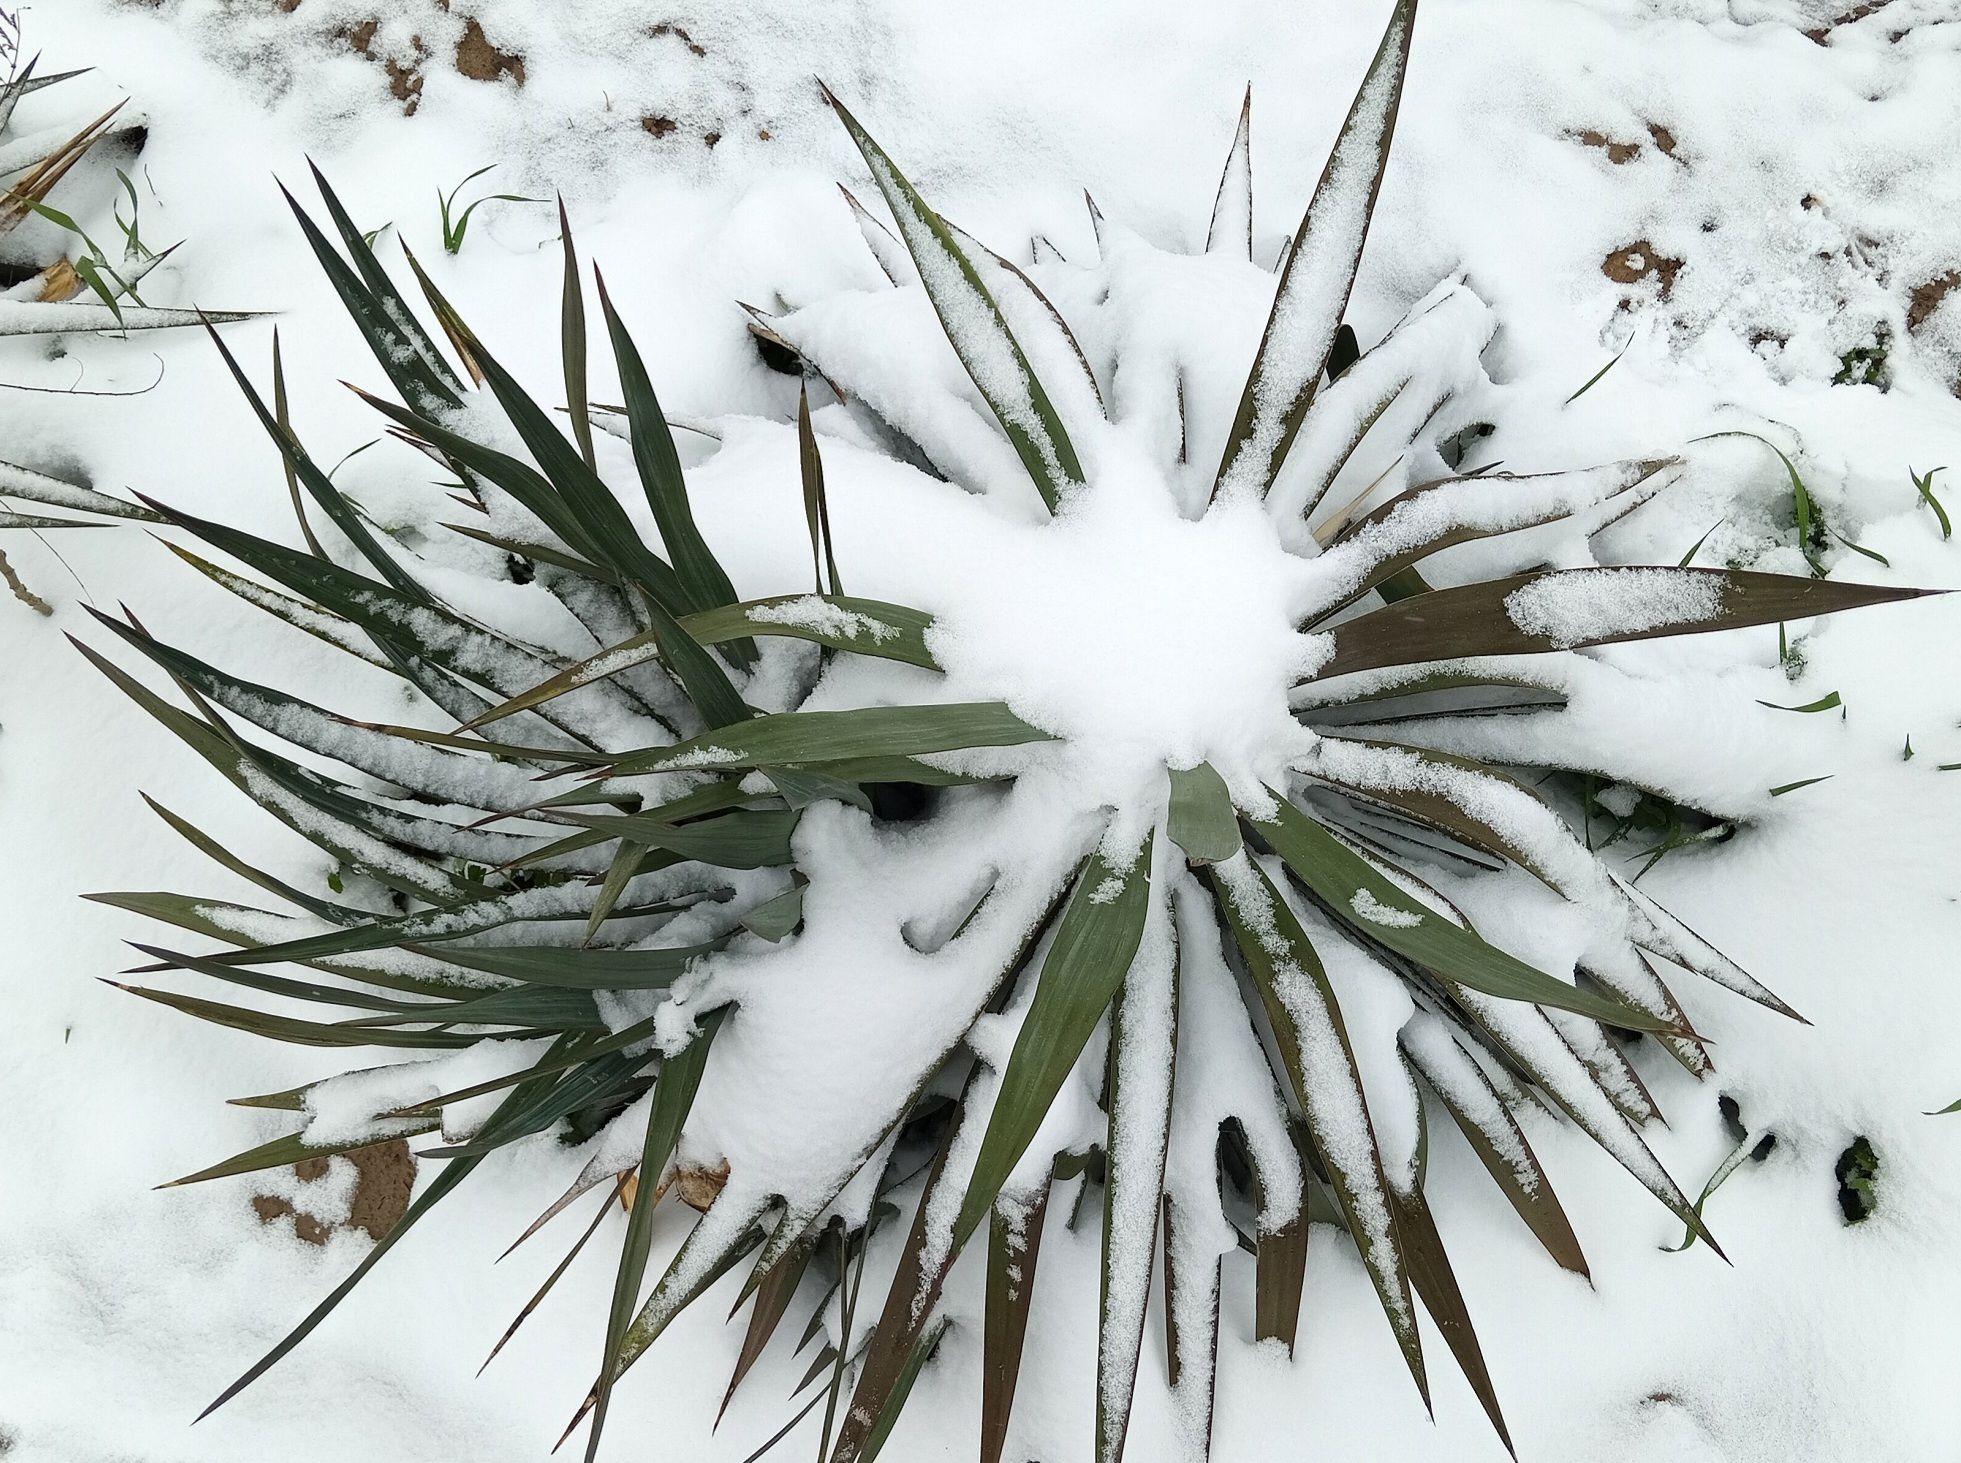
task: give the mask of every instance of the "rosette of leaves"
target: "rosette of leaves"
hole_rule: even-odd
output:
[[[1323,500],[1365,440],[1388,433],[1413,462],[1449,464],[1472,436],[1488,314],[1460,280],[1446,282],[1366,354],[1342,324],[1397,115],[1416,5],[1397,6],[1296,235],[1250,373],[1212,431],[1199,354],[1124,355],[1122,329],[1072,331],[1038,276],[1072,302],[1119,311],[1142,244],[1101,222],[1102,263],[1010,265],[936,214],[840,105],[897,231],[857,211],[897,301],[930,305],[967,383],[957,387],[815,305],[757,321],[774,358],[835,398],[925,491],[960,482],[1068,523],[1096,499],[1117,431],[1154,443],[1164,488],[1190,520],[1254,511],[1307,567],[1287,754],[1273,764],[1167,762],[1126,802],[1078,809],[1047,844],[1027,846],[1013,810],[1027,766],[1062,739],[1000,702],[936,699],[948,643],[931,613],[842,594],[810,413],[797,426],[818,593],[741,602],[693,521],[680,461],[639,353],[600,289],[623,400],[596,418],[586,385],[583,286],[567,232],[563,347],[568,436],[430,285],[454,367],[322,184],[341,251],[296,207],[303,228],[402,401],[373,404],[456,480],[466,534],[564,605],[598,649],[582,658],[534,644],[441,597],[417,553],[375,531],[238,374],[294,477],[363,564],[294,549],[158,506],[173,524],[277,584],[275,589],[178,550],[241,597],[413,686],[442,728],[368,724],[225,673],[127,623],[111,626],[179,683],[187,712],[85,649],[134,699],[358,879],[361,901],[294,888],[165,811],[194,844],[302,913],[294,917],[166,893],[99,896],[233,946],[207,957],[146,945],[156,964],[351,1015],[308,1020],[151,988],[140,993],[202,1017],[289,1042],[499,1053],[502,1075],[447,1078],[442,1056],[244,1101],[303,1114],[366,1100],[373,1126],[341,1147],[454,1125],[406,1230],[499,1147],[553,1131],[594,1144],[569,1194],[633,1192],[595,1383],[581,1407],[593,1456],[615,1386],[679,1314],[740,1264],[747,1315],[731,1396],[803,1296],[811,1308],[800,1420],[822,1407],[822,1453],[838,1463],[877,1455],[958,1311],[946,1284],[963,1252],[985,1273],[976,1330],[983,1371],[979,1456],[1003,1457],[1051,1192],[1103,1213],[1094,1452],[1122,1454],[1156,1269],[1164,1275],[1167,1379],[1186,1453],[1207,1447],[1225,1255],[1253,1252],[1256,1335],[1293,1344],[1312,1228],[1353,1242],[1421,1394],[1420,1302],[1503,1436],[1503,1418],[1424,1188],[1425,1122],[1447,1116],[1554,1263],[1585,1274],[1582,1249],[1513,1112],[1530,1099],[1563,1113],[1706,1243],[1715,1241],[1639,1132],[1657,1112],[1621,1045],[1644,1033],[1698,1075],[1708,1055],[1667,980],[1683,971],[1791,1016],[1755,979],[1595,858],[1556,811],[1504,767],[1425,746],[1438,721],[1552,701],[1588,646],[1802,619],[1918,592],[1703,568],[1539,568],[1433,589],[1417,566],[1441,550],[1560,522],[1592,534],[1667,482],[1671,458],[1539,475],[1452,471],[1330,511]],[[907,856],[967,866],[968,896],[876,936],[886,964],[933,975],[925,993],[821,952],[884,908],[836,831],[913,817]],[[1484,937],[1443,887],[1448,873],[1517,869],[1572,907],[1591,933],[1576,970],[1542,971]],[[1208,231],[1210,249],[1252,259],[1249,121],[1243,113]],[[626,436],[661,546],[642,539],[602,472],[594,421]],[[1366,1044],[1340,993],[1363,979],[1403,1004],[1385,1050]],[[671,1189],[704,1213],[650,1284],[657,1197]],[[300,1130],[192,1176],[214,1178],[321,1152]],[[220,1402],[284,1356],[386,1252],[400,1228]],[[913,699],[853,700],[848,668],[884,660]],[[338,780],[287,759],[245,725],[352,769]],[[873,1247],[893,1263],[882,1304],[860,1294]],[[862,1026],[803,1020],[856,993]]]

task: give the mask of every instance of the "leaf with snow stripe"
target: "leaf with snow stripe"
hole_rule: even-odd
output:
[[[125,694],[187,744],[244,793],[291,828],[344,863],[360,868],[391,887],[444,905],[466,898],[478,887],[393,844],[386,833],[368,817],[368,810],[319,776],[247,745],[172,707],[73,636],[70,641]]]
[[[1636,1030],[1661,1030],[1667,1022],[1571,985],[1527,965],[1412,898],[1321,825],[1275,793],[1273,816],[1247,820],[1301,880],[1344,926],[1442,976],[1503,999],[1549,1005]]]
[[[178,328],[234,322],[257,318],[260,312],[214,311],[122,305],[113,311],[108,305],[72,301],[52,303],[0,299],[0,337]]]
[[[956,1250],[974,1233],[1031,1142],[1095,1028],[1110,1007],[1140,946],[1149,911],[1154,834],[1124,867],[1098,852],[1085,861],[1062,917],[1004,1071],[953,1233]]]
[[[1186,1436],[1196,1439],[1207,1457],[1212,1440],[1222,1258],[1191,1233],[1198,1228],[1195,1216],[1189,1221],[1181,1218],[1182,1200],[1167,1192],[1161,1224],[1165,1276],[1167,1384],[1172,1395],[1172,1406]]]
[[[807,1270],[820,1231],[812,1229],[796,1243],[782,1262],[767,1273],[755,1286],[754,1303],[739,1353],[717,1417],[718,1424],[738,1388],[768,1345],[786,1315]]]
[[[983,702],[914,706],[885,706],[836,711],[789,712],[760,716],[736,726],[717,729],[671,747],[636,752],[618,760],[612,767],[618,775],[635,775],[671,769],[702,770],[763,766],[826,764],[854,758],[903,757],[983,747],[1014,746],[1053,738],[1014,715],[1003,702]]]
[[[0,508],[0,530],[52,530],[68,528],[99,528],[113,526],[102,522],[56,518],[43,515],[23,514]]]
[[[881,220],[867,210],[851,190],[840,183],[838,187],[881,271],[893,285],[917,284],[919,279],[918,272],[902,243]]]
[[[1721,1250],[1685,1196],[1638,1133],[1562,1037],[1544,1012],[1520,1004],[1496,1002],[1459,987],[1450,992],[1490,1043],[1590,1137],[1721,1256]]]
[[[959,1124],[951,1124],[942,1139],[928,1174],[907,1236],[901,1247],[883,1307],[864,1348],[862,1362],[831,1453],[829,1463],[857,1463],[879,1418],[903,1404],[901,1388],[907,1364],[954,1258],[951,1252],[937,1255],[937,1263],[928,1263],[928,1215],[946,1175],[946,1158]]]
[[[360,926],[270,943],[255,944],[216,958],[226,963],[259,964],[281,961],[311,962],[327,957],[402,946],[416,947],[459,939],[522,921],[587,918],[598,891],[581,885],[547,885],[536,888],[496,894],[443,908],[374,920]],[[641,908],[628,897],[628,908]]]
[[[346,722],[320,707],[279,691],[228,675],[187,653],[156,640],[139,629],[98,615],[98,619],[156,662],[181,683],[276,736],[432,800],[492,810],[517,810],[536,801],[537,786],[528,770],[435,748],[421,748],[384,733]]]
[[[1056,306],[1024,270],[959,227],[942,221],[967,259],[978,265],[986,259],[1000,272],[1000,277],[989,276],[993,298],[1008,325],[1043,368],[1048,370],[1050,383],[1068,382],[1067,392],[1058,387],[1058,413],[1090,423],[1107,414],[1101,388],[1081,344]]]
[[[1398,0],[1370,68],[1357,93],[1281,271],[1275,302],[1221,459],[1212,495],[1242,493],[1259,498],[1271,486],[1312,402],[1351,291],[1386,164],[1409,54],[1417,0]]]
[[[400,332],[421,365],[425,365],[448,391],[459,394],[463,388],[462,381],[448,364],[376,257],[368,237],[357,227],[317,166],[309,162],[309,169],[337,233],[367,289],[391,324]]]
[[[303,927],[304,922],[293,917],[216,898],[204,898],[165,891],[98,891],[79,896],[87,900],[118,908],[183,929],[235,944],[246,942],[245,929],[265,927],[269,923]]]
[[[1807,579],[1755,572],[1693,568],[1638,567],[1560,570],[1522,575],[1419,594],[1340,625],[1331,631],[1333,652],[1315,673],[1315,680],[1390,666],[1490,656],[1526,655],[1670,635],[1698,634],[1821,616],[1863,606],[1919,597],[1936,591]]]
[[[1348,1226],[1416,1385],[1428,1405],[1429,1396],[1408,1273],[1374,1128],[1339,1008],[1321,961],[1295,917],[1258,863],[1243,856],[1207,869],[1207,878],[1257,989],[1285,1070],[1304,1113],[1313,1146],[1328,1170]]]
[[[1146,941],[1127,973],[1113,1013],[1106,1107],[1108,1111],[1099,1320],[1096,1456],[1098,1463],[1117,1463],[1123,1453],[1146,1322],[1164,1186],[1177,1049],[1178,980],[1176,938],[1167,898],[1161,897],[1146,919]]]
[[[1398,1038],[1404,1055],[1442,1101],[1481,1163],[1551,1258],[1563,1268],[1586,1277],[1590,1272],[1571,1224],[1515,1117],[1482,1067],[1438,1018],[1423,1012],[1404,1027]]]
[[[199,850],[229,871],[325,921],[344,925],[360,922],[368,918],[367,913],[304,893],[267,872],[256,868],[218,841],[144,793],[144,801],[165,823]]]
[[[164,522],[162,516],[138,504],[127,503],[110,495],[8,462],[0,462],[0,498],[15,498],[47,506],[99,514],[108,517],[155,523]]]
[[[440,606],[400,594],[388,586],[251,534],[168,508],[170,520],[334,614],[361,627],[380,644],[394,647],[399,655],[424,662],[498,694],[511,695],[555,672],[554,663],[535,651],[463,619]],[[624,720],[641,723],[648,713],[614,686],[596,686],[597,705],[609,705]],[[576,721],[560,728],[576,735]]]
[[[1045,503],[1054,511],[1065,488],[1084,482],[1084,473],[1047,393],[1036,376],[973,261],[882,150],[827,88],[824,94],[856,144],[895,217],[902,236],[952,346],[1020,456]]]
[[[922,612],[886,602],[831,595],[785,595],[723,606],[684,617],[677,622],[681,630],[703,645],[724,643],[750,635],[775,635],[803,639],[832,648],[939,670],[939,665],[924,642],[934,620]],[[650,631],[628,639],[574,665],[476,719],[472,725],[484,725],[660,657],[659,638]]]
[[[1341,596],[1318,609],[1312,619],[1316,623],[1430,555],[1459,544],[1556,522],[1621,499],[1645,500],[1670,481],[1661,474],[1680,463],[1677,458],[1626,461],[1577,471],[1525,476],[1495,473],[1453,477],[1419,484],[1400,493],[1344,529],[1321,559]]]
[[[1514,862],[1566,899],[1579,906],[1619,905],[1631,922],[1632,938],[1622,938],[1619,947],[1627,959],[1595,959],[1590,971],[1625,1002],[1685,1029],[1687,1020],[1667,986],[1630,953],[1638,943],[1672,951],[1680,947],[1536,792],[1506,775],[1470,759],[1418,747],[1329,736],[1321,741],[1309,775],[1329,786],[1392,809],[1467,846]],[[1665,1032],[1657,1037],[1694,1071],[1700,1044]],[[1786,1014],[1795,1014],[1759,986],[1766,1003]]]
[[[1019,1375],[1049,1198],[1046,1185],[1026,1206],[995,1206],[990,1215],[984,1307],[979,1463],[1001,1463]]]
[[[401,676],[400,666],[376,652],[359,628],[342,617],[269,588],[219,566],[176,544],[165,544],[169,550],[198,571],[249,604],[369,664]]]
[[[1610,875],[1630,905],[1649,925],[1640,942],[1648,949],[1698,975],[1789,1018],[1807,1024],[1806,1019],[1679,919],[1618,875]]]
[[[156,968],[192,970],[237,986],[308,1004],[339,1006],[350,1010],[383,1013],[373,1024],[392,1024],[388,1017],[417,1009],[417,1003],[393,996],[251,971],[133,941],[130,947],[158,962]],[[341,1024],[348,1026],[367,1024],[368,1018],[346,1018]]]

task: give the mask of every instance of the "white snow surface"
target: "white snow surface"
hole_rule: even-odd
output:
[[[146,235],[189,242],[143,283],[152,305],[278,309],[296,427],[325,464],[377,435],[373,415],[333,382],[378,379],[270,182],[320,162],[365,228],[392,222],[506,364],[555,402],[558,256],[547,207],[488,203],[457,258],[442,255],[430,194],[493,159],[496,191],[567,196],[582,253],[602,265],[671,414],[715,421],[723,442],[680,433],[700,521],[746,596],[809,585],[790,381],[759,364],[735,299],[783,314],[793,338],[831,347],[954,483],[886,463],[842,407],[817,410],[841,571],[852,591],[935,611],[947,677],[847,660],[814,701],[997,698],[1084,745],[982,754],[1028,770],[1012,794],[966,793],[929,836],[824,808],[797,835],[825,855],[794,970],[735,953],[675,993],[675,1019],[794,973],[718,1039],[688,1153],[768,1156],[795,1183],[880,1140],[826,1074],[900,1096],[902,1062],[851,1033],[874,1015],[952,1041],[1035,906],[1165,758],[1212,759],[1242,799],[1312,745],[1285,714],[1303,643],[1287,631],[1309,579],[1252,511],[1185,518],[1209,482],[1271,298],[1270,260],[1298,219],[1388,8],[1255,4],[1203,17],[1166,5],[761,5],[658,16],[614,0],[305,1],[291,13],[212,0],[43,0],[27,18],[47,66],[96,72],[21,103],[26,132],[135,96],[151,127],[139,175]],[[1680,1226],[1568,1122],[1520,1114],[1593,1264],[1591,1289],[1543,1256],[1448,1123],[1431,1123],[1427,1187],[1523,1459],[1584,1463],[1945,1462],[1961,1422],[1961,1119],[1922,1116],[1961,1094],[1961,994],[1950,977],[1961,869],[1961,647],[1952,603],[1931,599],[1791,629],[1805,667],[1789,684],[1770,629],[1592,651],[1565,670],[1568,711],[1433,724],[1437,748],[1528,762],[1560,757],[1754,821],[1736,840],[1671,855],[1640,886],[1793,1003],[1807,1027],[1670,972],[1720,1070],[1699,1086],[1645,1042],[1633,1060],[1670,1122],[1641,1136],[1691,1194],[1728,1149],[1717,1092],[1781,1141],[1727,1182],[1707,1213],[1733,1264],[1677,1242]],[[1533,567],[1675,561],[1715,524],[1695,562],[1800,572],[1783,469],[1758,443],[1688,439],[1741,426],[1786,446],[1831,524],[1892,563],[1829,551],[1835,576],[1956,588],[1961,566],[1906,474],[1961,459],[1961,288],[1918,307],[1915,292],[1961,265],[1942,221],[1961,207],[1951,102],[1961,31],[1943,0],[1895,0],[1848,24],[1826,0],[1425,0],[1387,181],[1349,315],[1366,345],[1424,302],[1425,371],[1384,422],[1461,379],[1501,428],[1475,459],[1534,474],[1683,452],[1680,481],[1593,544],[1536,528],[1427,560],[1432,583]],[[154,926],[75,896],[94,889],[176,889],[259,906],[267,897],[194,858],[136,799],[141,786],[252,861],[312,889],[325,862],[163,735],[67,648],[62,631],[105,644],[81,605],[128,602],[154,632],[235,673],[379,722],[411,715],[398,681],[242,606],[131,527],[4,543],[54,619],[0,598],[0,888],[9,936],[0,1056],[0,1431],[10,1463],[305,1455],[311,1463],[538,1458],[591,1380],[618,1216],[480,1382],[475,1364],[569,1245],[578,1215],[490,1264],[607,1146],[534,1141],[490,1161],[285,1363],[193,1432],[194,1415],[359,1260],[358,1233],[314,1249],[253,1217],[251,1179],[153,1193],[150,1186],[292,1129],[292,1116],[223,1105],[340,1071],[336,1056],[207,1027],[99,984]],[[1167,1173],[1189,1261],[1224,1255],[1213,1459],[1249,1463],[1298,1455],[1493,1463],[1506,1457],[1426,1321],[1437,1422],[1425,1418],[1352,1246],[1316,1231],[1295,1358],[1250,1348],[1252,1273],[1209,1189],[1218,1120],[1245,1122],[1277,1222],[1299,1202],[1299,1169],[1202,899],[1177,875],[1180,1046]],[[1121,430],[1075,444],[1094,487],[1054,526],[928,318],[885,279],[832,183],[878,200],[811,74],[832,85],[938,210],[1017,262],[1039,231],[1071,261],[1029,270],[1081,335]],[[118,401],[0,391],[0,458],[294,538],[278,463],[198,332],[7,342],[0,382],[107,390],[157,389]],[[802,1365],[780,1338],[708,1436],[740,1340],[727,1279],[671,1329],[616,1396],[608,1456],[739,1461],[775,1428]],[[1057,1460],[1091,1454],[1098,1226],[1066,1227],[1073,1184],[1052,1200],[1010,1448]],[[953,1328],[885,1456],[970,1457],[977,1405],[979,1270],[970,1253],[947,1284]],[[1551,971],[1585,955],[1583,924],[1524,874],[1436,882],[1491,938]],[[1396,1072],[1367,1065],[1403,1020],[1379,971],[1330,963],[1387,1158],[1401,1168],[1415,1145]],[[1254,258],[1172,259],[1146,246],[1200,247],[1246,79],[1253,79]],[[1191,1457],[1195,1380],[1169,1393],[1157,1317],[1146,1324],[1128,1457]],[[386,445],[348,461],[337,478],[381,523],[433,523],[450,512],[423,467]],[[477,611],[559,654],[591,650],[543,591],[501,584]],[[1436,478],[1446,417],[1405,461],[1363,446],[1327,503]],[[1830,1165],[1855,1133],[1881,1152],[1880,1213],[1844,1227]],[[1003,872],[999,906],[928,963],[897,932],[958,922],[984,863]],[[469,19],[526,63],[524,80],[470,81],[448,65]],[[1885,331],[1891,389],[1829,384],[1845,353]],[[60,200],[106,238],[114,175],[97,168]],[[402,1074],[320,1095],[321,1135],[348,1122]],[[1680,267],[1623,285],[1602,264],[1635,245]],[[416,115],[389,94],[386,61],[422,68]],[[1095,1089],[1080,1068],[1058,1127],[1090,1123]],[[262,381],[269,327],[225,327]],[[1768,711],[1836,689],[1848,718]],[[1183,379],[1189,453],[1163,494]],[[656,1220],[657,1269],[686,1230],[672,1204]],[[480,553],[462,546],[440,587],[461,594]],[[1105,214],[1106,271],[1084,209],[1085,185]],[[1564,400],[1630,340],[1620,363],[1581,400]],[[1022,341],[1053,391],[1052,342]],[[363,57],[345,35],[385,8]]]

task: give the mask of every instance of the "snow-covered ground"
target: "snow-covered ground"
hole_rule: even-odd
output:
[[[224,0],[41,0],[25,18],[50,67],[95,66],[60,105],[85,116],[127,93],[150,124],[138,178],[146,238],[189,241],[145,286],[149,302],[277,310],[297,427],[325,463],[374,436],[373,416],[334,382],[375,376],[272,185],[321,165],[365,228],[392,222],[502,359],[554,391],[558,288],[555,216],[540,204],[486,204],[454,259],[438,247],[436,194],[490,161],[497,191],[564,197],[676,416],[792,413],[795,384],[762,366],[735,301],[792,309],[877,279],[833,183],[865,175],[812,78],[844,97],[943,212],[1017,259],[1037,232],[1074,260],[1096,252],[1081,193],[1159,245],[1200,244],[1243,87],[1252,81],[1256,236],[1265,259],[1293,226],[1380,29],[1384,5],[1002,3],[972,8],[767,2],[661,13],[615,0],[303,0],[295,7]],[[1451,1135],[1435,1143],[1429,1188],[1520,1450],[1529,1463],[1950,1459],[1961,1428],[1961,1119],[1923,1116],[1961,1094],[1961,837],[1961,609],[1933,599],[1852,614],[1811,634],[1793,685],[1768,630],[1614,652],[1652,691],[1606,720],[1575,703],[1573,746],[1609,748],[1647,779],[1752,817],[1741,837],[1665,859],[1642,884],[1808,1016],[1802,1027],[1715,991],[1693,1003],[1720,1070],[1700,1087],[1650,1050],[1641,1066],[1670,1122],[1649,1141],[1691,1193],[1729,1150],[1717,1093],[1780,1141],[1710,1202],[1727,1266],[1681,1230],[1593,1145],[1542,1114],[1527,1122],[1592,1260],[1593,1288],[1548,1262]],[[1835,577],[1956,588],[1961,562],[1908,476],[1961,459],[1961,259],[1961,29],[1947,0],[1893,0],[1854,20],[1839,0],[1424,0],[1397,144],[1351,317],[1370,340],[1443,275],[1462,270],[1502,323],[1486,363],[1511,409],[1487,452],[1524,471],[1687,450],[1690,470],[1606,541],[1614,558],[1673,564],[1714,524],[1700,560],[1801,572],[1784,469],[1765,447],[1707,432],[1756,430],[1790,450],[1833,527],[1891,563],[1831,548]],[[280,1130],[223,1098],[285,1088],[328,1071],[319,1055],[205,1027],[96,983],[129,963],[136,918],[77,900],[90,889],[228,889],[141,805],[139,787],[300,883],[319,863],[144,721],[62,638],[102,639],[79,606],[128,604],[155,633],[272,685],[319,688],[345,658],[265,628],[133,527],[3,545],[54,618],[0,599],[0,1444],[9,1461],[520,1459],[543,1457],[591,1378],[612,1272],[595,1247],[481,1380],[475,1366],[560,1253],[537,1244],[490,1263],[565,1185],[577,1160],[547,1141],[495,1160],[277,1371],[193,1431],[196,1412],[356,1261],[357,1231],[313,1248],[253,1213],[250,1183],[152,1188]],[[122,400],[0,391],[0,455],[286,537],[291,519],[276,461],[206,341],[189,332],[0,348],[0,381],[98,390],[157,388]],[[1436,1365],[1437,1422],[1426,1419],[1347,1242],[1317,1234],[1296,1358],[1251,1348],[1251,1264],[1228,1260],[1214,1458],[1499,1459],[1504,1455],[1454,1370]],[[714,1294],[673,1329],[616,1398],[609,1455],[740,1460],[775,1427],[801,1366],[774,1350],[707,1441],[739,1339]],[[1097,1241],[1051,1225],[1017,1408],[1016,1457],[1089,1457]],[[711,471],[697,510],[746,595],[802,582],[808,561],[791,457],[776,490]],[[921,546],[888,534],[879,487],[833,465],[835,534],[853,591],[909,598]],[[956,1329],[885,1457],[971,1457],[979,1345]],[[1832,1163],[1861,1133],[1880,1154],[1877,1214],[1843,1224]],[[339,480],[384,518],[412,469],[385,447],[348,462]],[[1140,1389],[1130,1457],[1168,1456],[1163,1388]],[[1561,936],[1484,911],[1485,931],[1525,952]],[[114,179],[92,176],[61,201],[79,216],[105,213]],[[339,704],[380,717],[399,706],[385,685],[353,685]],[[230,342],[264,374],[270,326],[229,326]],[[1857,351],[1883,356],[1883,385],[1831,383]],[[1846,716],[1768,711],[1839,692]],[[1580,401],[1560,403],[1631,340],[1617,367]]]

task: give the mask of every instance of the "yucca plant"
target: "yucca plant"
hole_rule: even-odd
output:
[[[857,212],[892,287],[756,319],[772,359],[836,402],[830,467],[895,485],[972,538],[1001,583],[924,610],[843,594],[817,433],[806,395],[795,428],[817,589],[744,602],[694,520],[681,460],[635,343],[599,285],[621,402],[590,400],[582,272],[564,233],[564,431],[419,271],[453,366],[323,181],[334,244],[296,204],[301,227],[402,402],[369,398],[395,431],[453,476],[461,538],[391,539],[330,481],[224,352],[293,477],[346,542],[303,552],[153,503],[168,522],[278,586],[175,552],[254,605],[400,679],[423,698],[423,727],[372,724],[226,673],[126,622],[103,622],[177,682],[184,711],[84,645],[123,690],[336,865],[324,892],[250,865],[172,810],[157,810],[196,846],[298,914],[160,892],[95,896],[231,947],[206,956],[145,943],[153,963],[293,1002],[273,1011],[145,987],[139,995],[279,1041],[424,1055],[237,1102],[306,1116],[309,1125],[184,1179],[212,1179],[418,1133],[446,1163],[395,1230],[220,1403],[293,1348],[406,1231],[501,1146],[550,1134],[588,1146],[562,1207],[592,1191],[629,1211],[588,1414],[592,1457],[616,1382],[684,1308],[745,1259],[748,1314],[731,1396],[803,1295],[816,1357],[801,1386],[833,1463],[875,1456],[948,1325],[976,1323],[983,1369],[979,1456],[1003,1457],[1050,1194],[1103,1208],[1095,1456],[1122,1454],[1156,1266],[1164,1267],[1167,1376],[1187,1456],[1207,1451],[1224,1255],[1253,1252],[1256,1335],[1293,1344],[1312,1225],[1347,1231],[1425,1397],[1416,1308],[1425,1306],[1502,1436],[1505,1426],[1423,1187],[1426,1121],[1446,1113],[1555,1264],[1585,1274],[1582,1249],[1512,1110],[1534,1098],[1566,1114],[1698,1236],[1716,1243],[1639,1134],[1656,1109],[1621,1046],[1644,1033],[1699,1075],[1707,1053],[1662,970],[1680,968],[1790,1016],[1775,996],[1596,858],[1512,768],[1552,759],[1518,734],[1493,762],[1437,747],[1521,707],[1556,707],[1594,645],[1791,621],[1918,592],[1733,570],[1542,566],[1541,524],[1596,532],[1670,479],[1669,457],[1538,475],[1426,471],[1474,439],[1490,314],[1462,281],[1446,281],[1366,354],[1342,324],[1398,108],[1416,4],[1401,0],[1285,257],[1244,391],[1216,380],[1202,318],[1254,276],[1248,116],[1240,119],[1202,260],[1175,259],[1099,220],[1100,262],[1076,268],[1039,241],[1029,270],[1008,264],[932,211],[848,111],[836,106],[898,228]],[[1459,896],[1512,865],[1562,899],[1589,933],[1573,969],[1540,970],[1478,934]],[[1515,573],[1432,589],[1418,564],[1474,539],[1523,544]],[[663,1274],[646,1284],[662,1193],[703,1211]],[[745,425],[718,454],[788,468],[781,429]],[[1076,645],[1055,607],[1103,627],[1146,621],[1142,646]],[[1141,698],[1119,678],[1160,657],[1241,677],[1155,681]],[[642,535],[614,488],[627,474],[623,437],[660,544]],[[881,1308],[860,1295],[873,1248],[896,1268]],[[350,769],[337,779],[292,760],[246,726]],[[537,643],[541,596],[585,642]],[[945,1286],[974,1249],[980,1314]],[[1404,476],[1355,481],[1387,436]],[[930,309],[949,341],[902,349]]]

